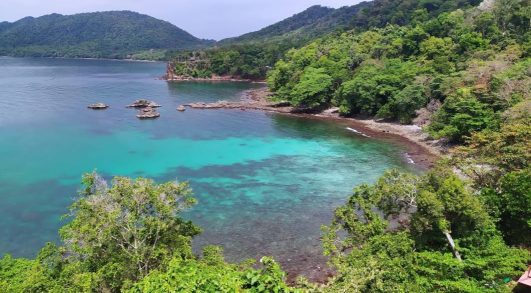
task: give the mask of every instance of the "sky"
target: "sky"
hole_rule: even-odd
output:
[[[315,4],[336,8],[361,2],[361,0],[0,0],[0,21],[8,21],[12,22],[27,16],[36,17],[51,13],[70,14],[85,12],[116,10],[131,10],[145,14],[168,21],[200,38],[219,40],[228,37],[236,36],[262,28],[300,12]]]

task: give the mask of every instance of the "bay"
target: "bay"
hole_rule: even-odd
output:
[[[159,79],[165,69],[165,63],[0,57],[0,254],[31,257],[48,241],[58,241],[57,229],[65,223],[61,217],[75,198],[82,173],[96,170],[107,178],[114,176],[148,177],[160,182],[171,180],[189,181],[199,203],[184,215],[203,228],[203,233],[193,241],[196,250],[206,244],[222,245],[230,262],[270,255],[280,260],[288,271],[307,273],[322,265],[320,242],[320,226],[329,222],[334,208],[343,203],[357,184],[374,182],[388,168],[413,169],[403,158],[404,148],[395,144],[361,136],[336,123],[254,111],[228,110],[199,110],[175,111],[178,105],[197,101],[238,100],[245,91],[262,85],[239,82],[191,82],[169,83]],[[160,119],[147,121],[137,119],[135,110],[124,107],[139,98],[151,99],[162,105]],[[86,105],[101,101],[111,106],[103,111],[88,110]]]

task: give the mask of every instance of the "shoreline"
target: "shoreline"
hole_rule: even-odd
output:
[[[308,113],[300,112],[285,103],[270,102],[268,98],[271,94],[266,86],[261,88],[248,90],[243,92],[239,101],[221,101],[210,103],[198,102],[181,105],[188,108],[202,110],[214,109],[253,110],[279,115],[286,115],[303,119],[326,121],[331,121],[340,125],[352,133],[370,139],[376,139],[391,143],[403,148],[402,159],[409,164],[413,164],[413,170],[425,171],[433,167],[436,161],[446,154],[447,150],[428,137],[419,126],[377,121],[373,119],[357,117],[341,117],[335,109],[329,109],[319,113]],[[303,255],[295,258],[277,259],[287,273],[287,281],[291,284],[295,283],[298,276],[303,276],[318,284],[326,284],[335,273],[333,269],[327,265],[327,258],[321,255]]]
[[[164,77],[160,78],[168,82],[225,82],[245,82],[259,84],[266,84],[266,80],[258,80],[238,78],[230,76],[220,76],[203,78],[197,77],[185,77],[174,75],[168,71]]]
[[[282,102],[278,103],[271,102],[267,99],[271,94],[266,86],[261,88],[244,91],[239,101],[220,101],[212,103],[205,103],[201,102],[185,104],[183,106],[194,109],[227,109],[256,110],[317,120],[334,121],[342,125],[347,129],[358,135],[370,138],[380,139],[406,147],[407,152],[404,154],[404,158],[408,163],[413,164],[423,169],[428,169],[432,167],[436,161],[447,153],[447,149],[438,144],[438,141],[430,139],[428,135],[419,126],[377,121],[371,118],[351,117],[342,117],[337,113],[337,109],[329,109],[319,113],[307,113],[298,110]]]
[[[33,58],[54,59],[76,60],[87,60],[108,61],[119,61],[126,62],[159,63],[164,63],[168,61],[162,60],[155,60],[141,59],[121,58],[123,59],[117,58],[107,58],[85,57],[63,57],[41,56],[36,57],[30,56],[18,56],[4,55],[0,55],[0,58]]]
[[[175,78],[169,79],[164,76],[160,78],[168,82],[240,82],[258,84],[266,84],[266,82],[265,81],[257,80],[246,79],[228,78],[192,78],[194,77],[186,78]]]

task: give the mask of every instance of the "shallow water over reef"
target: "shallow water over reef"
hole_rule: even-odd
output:
[[[329,222],[334,208],[344,202],[355,185],[373,181],[388,168],[410,169],[411,165],[403,159],[401,146],[359,135],[336,123],[252,111],[230,110],[199,110],[175,111],[178,105],[189,102],[239,99],[243,91],[261,86],[248,83],[168,83],[158,79],[165,69],[165,64],[115,61],[14,58],[0,57],[0,198],[0,254],[10,253],[16,256],[33,256],[46,241],[57,241],[57,229],[64,224],[60,219],[76,196],[81,174],[96,170],[108,178],[115,175],[151,177],[158,181],[175,180],[190,181],[199,203],[185,215],[203,228],[204,232],[193,242],[197,248],[205,244],[224,245],[228,260],[235,261],[266,255],[275,256],[291,272],[308,272],[323,264],[320,255],[320,226]],[[164,106],[158,110],[162,115],[158,120],[142,121],[135,117],[136,111],[124,107],[139,98],[152,99]],[[89,110],[85,107],[94,101],[110,104],[110,109],[102,111]]]

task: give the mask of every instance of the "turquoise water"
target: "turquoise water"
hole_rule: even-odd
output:
[[[248,83],[168,83],[158,79],[165,69],[165,64],[116,61],[0,58],[0,254],[9,253],[19,256],[33,256],[46,241],[57,241],[57,229],[64,224],[60,219],[76,195],[82,173],[96,170],[108,178],[115,175],[151,177],[158,181],[174,180],[189,181],[200,203],[185,215],[201,226],[205,232],[194,241],[196,249],[205,244],[224,245],[228,260],[238,261],[250,257],[272,255],[281,260],[288,270],[305,272],[321,264],[319,235],[321,225],[329,222],[334,207],[343,203],[355,185],[373,181],[388,168],[410,168],[401,155],[404,150],[396,145],[360,136],[334,123],[253,111],[229,110],[191,110],[176,112],[175,107],[186,102],[239,99],[243,91],[260,86]],[[162,105],[160,119],[142,122],[136,118],[134,110],[124,107],[137,98],[150,98]],[[85,108],[88,104],[101,101],[110,105],[110,110],[94,111]]]

